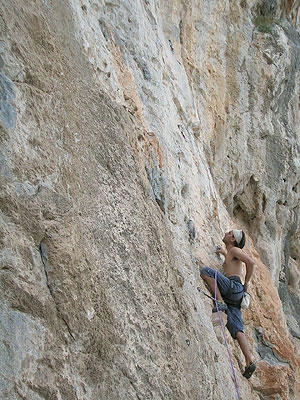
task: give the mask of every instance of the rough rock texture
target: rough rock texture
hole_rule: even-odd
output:
[[[300,391],[300,253],[299,203],[300,183],[299,95],[300,91],[300,6],[298,0],[184,0],[88,0],[55,1],[51,0],[1,0],[0,29],[1,208],[0,307],[1,366],[0,397],[8,400],[75,399],[81,400],[118,399],[236,399],[249,399],[298,400]],[[221,329],[212,321],[210,300],[198,293],[200,264],[220,267],[221,261],[213,252],[225,231],[235,226],[244,229],[248,235],[246,250],[257,262],[251,287],[252,301],[250,309],[244,312],[245,331],[258,364],[257,373],[248,381],[241,376],[244,362],[239,346],[226,334],[237,382],[236,387]]]

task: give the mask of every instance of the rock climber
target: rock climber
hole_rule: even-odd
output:
[[[219,311],[224,311],[227,315],[227,322],[226,326],[233,338],[237,340],[245,358],[246,366],[243,375],[248,380],[252,375],[257,367],[252,357],[247,339],[244,333],[243,326],[243,322],[241,312],[241,303],[244,291],[246,292],[254,269],[255,261],[242,250],[245,244],[245,233],[241,230],[235,229],[225,233],[223,240],[225,248],[217,247],[216,254],[222,254],[225,258],[223,265],[223,273],[214,270],[208,267],[201,268],[201,277],[206,283],[212,295],[215,296],[217,303],[211,312],[216,312],[218,307]],[[243,263],[246,265],[246,272],[244,286],[241,280]],[[217,284],[215,289],[215,275],[217,278]]]

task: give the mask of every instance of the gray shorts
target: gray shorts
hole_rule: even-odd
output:
[[[201,275],[205,275],[209,277],[213,278],[217,277],[217,285],[224,301],[227,304],[228,308],[226,311],[227,317],[227,322],[226,326],[232,337],[236,340],[236,335],[238,331],[244,332],[243,327],[243,322],[240,308],[240,304],[243,296],[243,286],[239,277],[235,276],[228,278],[218,271],[212,269],[208,267],[201,268]]]

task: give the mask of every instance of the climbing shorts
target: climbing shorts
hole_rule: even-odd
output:
[[[238,308],[233,306],[228,305],[228,307],[226,311],[227,317],[227,322],[226,326],[231,335],[233,339],[236,339],[236,334],[239,332],[244,332],[243,323],[241,312],[242,311]]]
[[[213,278],[217,277],[217,285],[224,301],[227,304],[228,308],[226,311],[227,317],[227,324],[226,326],[232,337],[236,340],[236,333],[240,331],[243,332],[243,324],[240,306],[243,295],[243,286],[239,277],[238,276],[226,277],[223,274],[208,267],[203,267],[201,270],[201,275],[205,275],[209,277]]]

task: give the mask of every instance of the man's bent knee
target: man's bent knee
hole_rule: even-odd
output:
[[[204,277],[214,278],[214,271],[210,268],[206,266],[202,268],[201,267],[200,274],[201,278],[204,279],[206,278]]]

